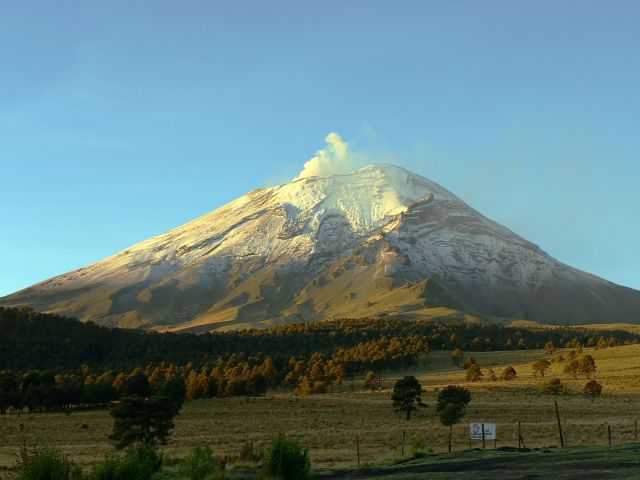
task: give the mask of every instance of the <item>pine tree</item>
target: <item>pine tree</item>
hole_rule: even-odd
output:
[[[111,409],[110,413],[114,419],[113,432],[109,439],[116,441],[116,447],[121,449],[135,443],[142,443],[152,445],[159,443],[165,444],[173,427],[173,418],[177,413],[175,404],[167,397],[154,396],[147,399],[139,396],[122,397],[118,404]]]
[[[546,370],[551,366],[550,362],[544,359],[540,359],[533,363],[532,367],[534,375],[538,375],[542,377],[544,377]]]
[[[471,399],[471,395],[468,389],[463,387],[450,385],[441,390],[438,395],[437,411],[442,425],[449,427],[448,447],[448,451],[451,452],[452,436],[452,429],[453,425],[459,422],[466,414],[466,408]]]
[[[584,375],[588,380],[592,374],[596,372],[596,366],[595,361],[591,355],[586,355],[581,358],[579,368],[579,372]]]
[[[402,379],[398,380],[395,384],[392,396],[392,403],[397,412],[405,412],[406,420],[410,420],[412,412],[416,411],[420,408],[427,407],[422,401],[422,386],[414,376],[406,376]]]
[[[583,389],[583,393],[588,396],[591,396],[593,402],[595,399],[595,397],[601,395],[602,391],[602,385],[595,380],[589,380],[585,385]]]

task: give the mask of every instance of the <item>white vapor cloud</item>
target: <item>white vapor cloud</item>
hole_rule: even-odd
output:
[[[305,163],[301,172],[294,180],[316,176],[328,176],[338,174],[347,173],[356,168],[359,162],[355,155],[351,154],[348,150],[349,145],[342,138],[337,132],[331,132],[325,138],[327,145],[323,148],[317,151],[315,156]]]

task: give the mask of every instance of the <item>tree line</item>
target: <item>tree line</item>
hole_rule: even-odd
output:
[[[164,333],[106,327],[57,315],[39,313],[27,308],[0,308],[0,369],[65,371],[87,365],[93,368],[110,369],[132,369],[141,365],[167,363],[182,365],[192,362],[198,367],[213,362],[218,358],[240,353],[269,355],[276,364],[286,364],[291,357],[309,358],[316,352],[330,357],[338,348],[347,350],[382,339],[418,337],[428,344],[431,350],[444,350],[487,351],[543,348],[549,341],[558,347],[595,346],[602,341],[610,345],[638,343],[640,336],[626,331],[601,331],[576,327],[556,328],[518,328],[486,323],[472,323],[463,321],[437,322],[426,320],[408,320],[390,317],[370,319],[347,319],[295,324],[265,329],[254,329],[196,334],[182,333]]]
[[[151,396],[169,387],[184,389],[187,399],[263,394],[270,389],[289,391],[302,395],[325,393],[349,378],[368,373],[414,366],[432,349],[453,349],[453,363],[463,363],[462,348],[484,351],[557,346],[608,345],[638,342],[638,336],[624,331],[602,332],[573,328],[529,329],[463,322],[410,321],[394,318],[355,320],[337,320],[272,328],[198,334],[173,334],[108,328],[61,316],[39,313],[27,308],[0,308],[0,413],[8,409],[55,410],[103,406],[130,395]]]
[[[27,409],[32,412],[108,406],[113,401],[132,396],[145,398],[158,395],[171,396],[166,393],[184,390],[187,399],[256,395],[263,395],[269,389],[287,390],[302,395],[325,393],[344,380],[371,369],[380,370],[413,366],[428,353],[428,345],[424,339],[413,336],[404,338],[393,337],[363,342],[349,348],[336,348],[330,356],[316,351],[310,357],[292,356],[285,362],[276,362],[269,356],[259,353],[248,356],[242,353],[218,356],[212,361],[196,366],[191,362],[184,365],[162,363],[128,370],[111,369],[102,371],[93,369],[86,365],[74,371],[56,372],[49,370],[20,372],[9,370],[0,371],[0,414],[10,409]]]

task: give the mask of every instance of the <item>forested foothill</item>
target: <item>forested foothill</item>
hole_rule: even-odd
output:
[[[629,344],[638,342],[639,336],[625,331],[598,331],[581,328],[517,328],[485,323],[417,321],[396,318],[348,319],[291,325],[273,328],[196,334],[161,333],[109,328],[56,315],[37,313],[29,308],[0,308],[0,411],[27,408],[31,411],[58,410],[103,406],[123,397],[133,395],[148,397],[184,388],[187,399],[263,394],[268,390],[282,390],[304,395],[331,391],[344,380],[372,372],[416,366],[432,350],[494,351],[544,348],[549,342],[564,347]]]

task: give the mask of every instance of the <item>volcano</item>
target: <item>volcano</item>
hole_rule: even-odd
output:
[[[472,315],[533,320],[546,324],[640,323],[640,292],[610,282],[558,262],[534,244],[485,217],[438,184],[394,165],[370,165],[350,173],[300,178],[280,186],[257,189],[189,223],[142,242],[90,266],[55,277],[0,299],[0,305],[27,305],[37,310],[62,314],[105,325],[160,330],[195,331],[269,326],[336,318],[399,315],[411,318],[465,312]]]

